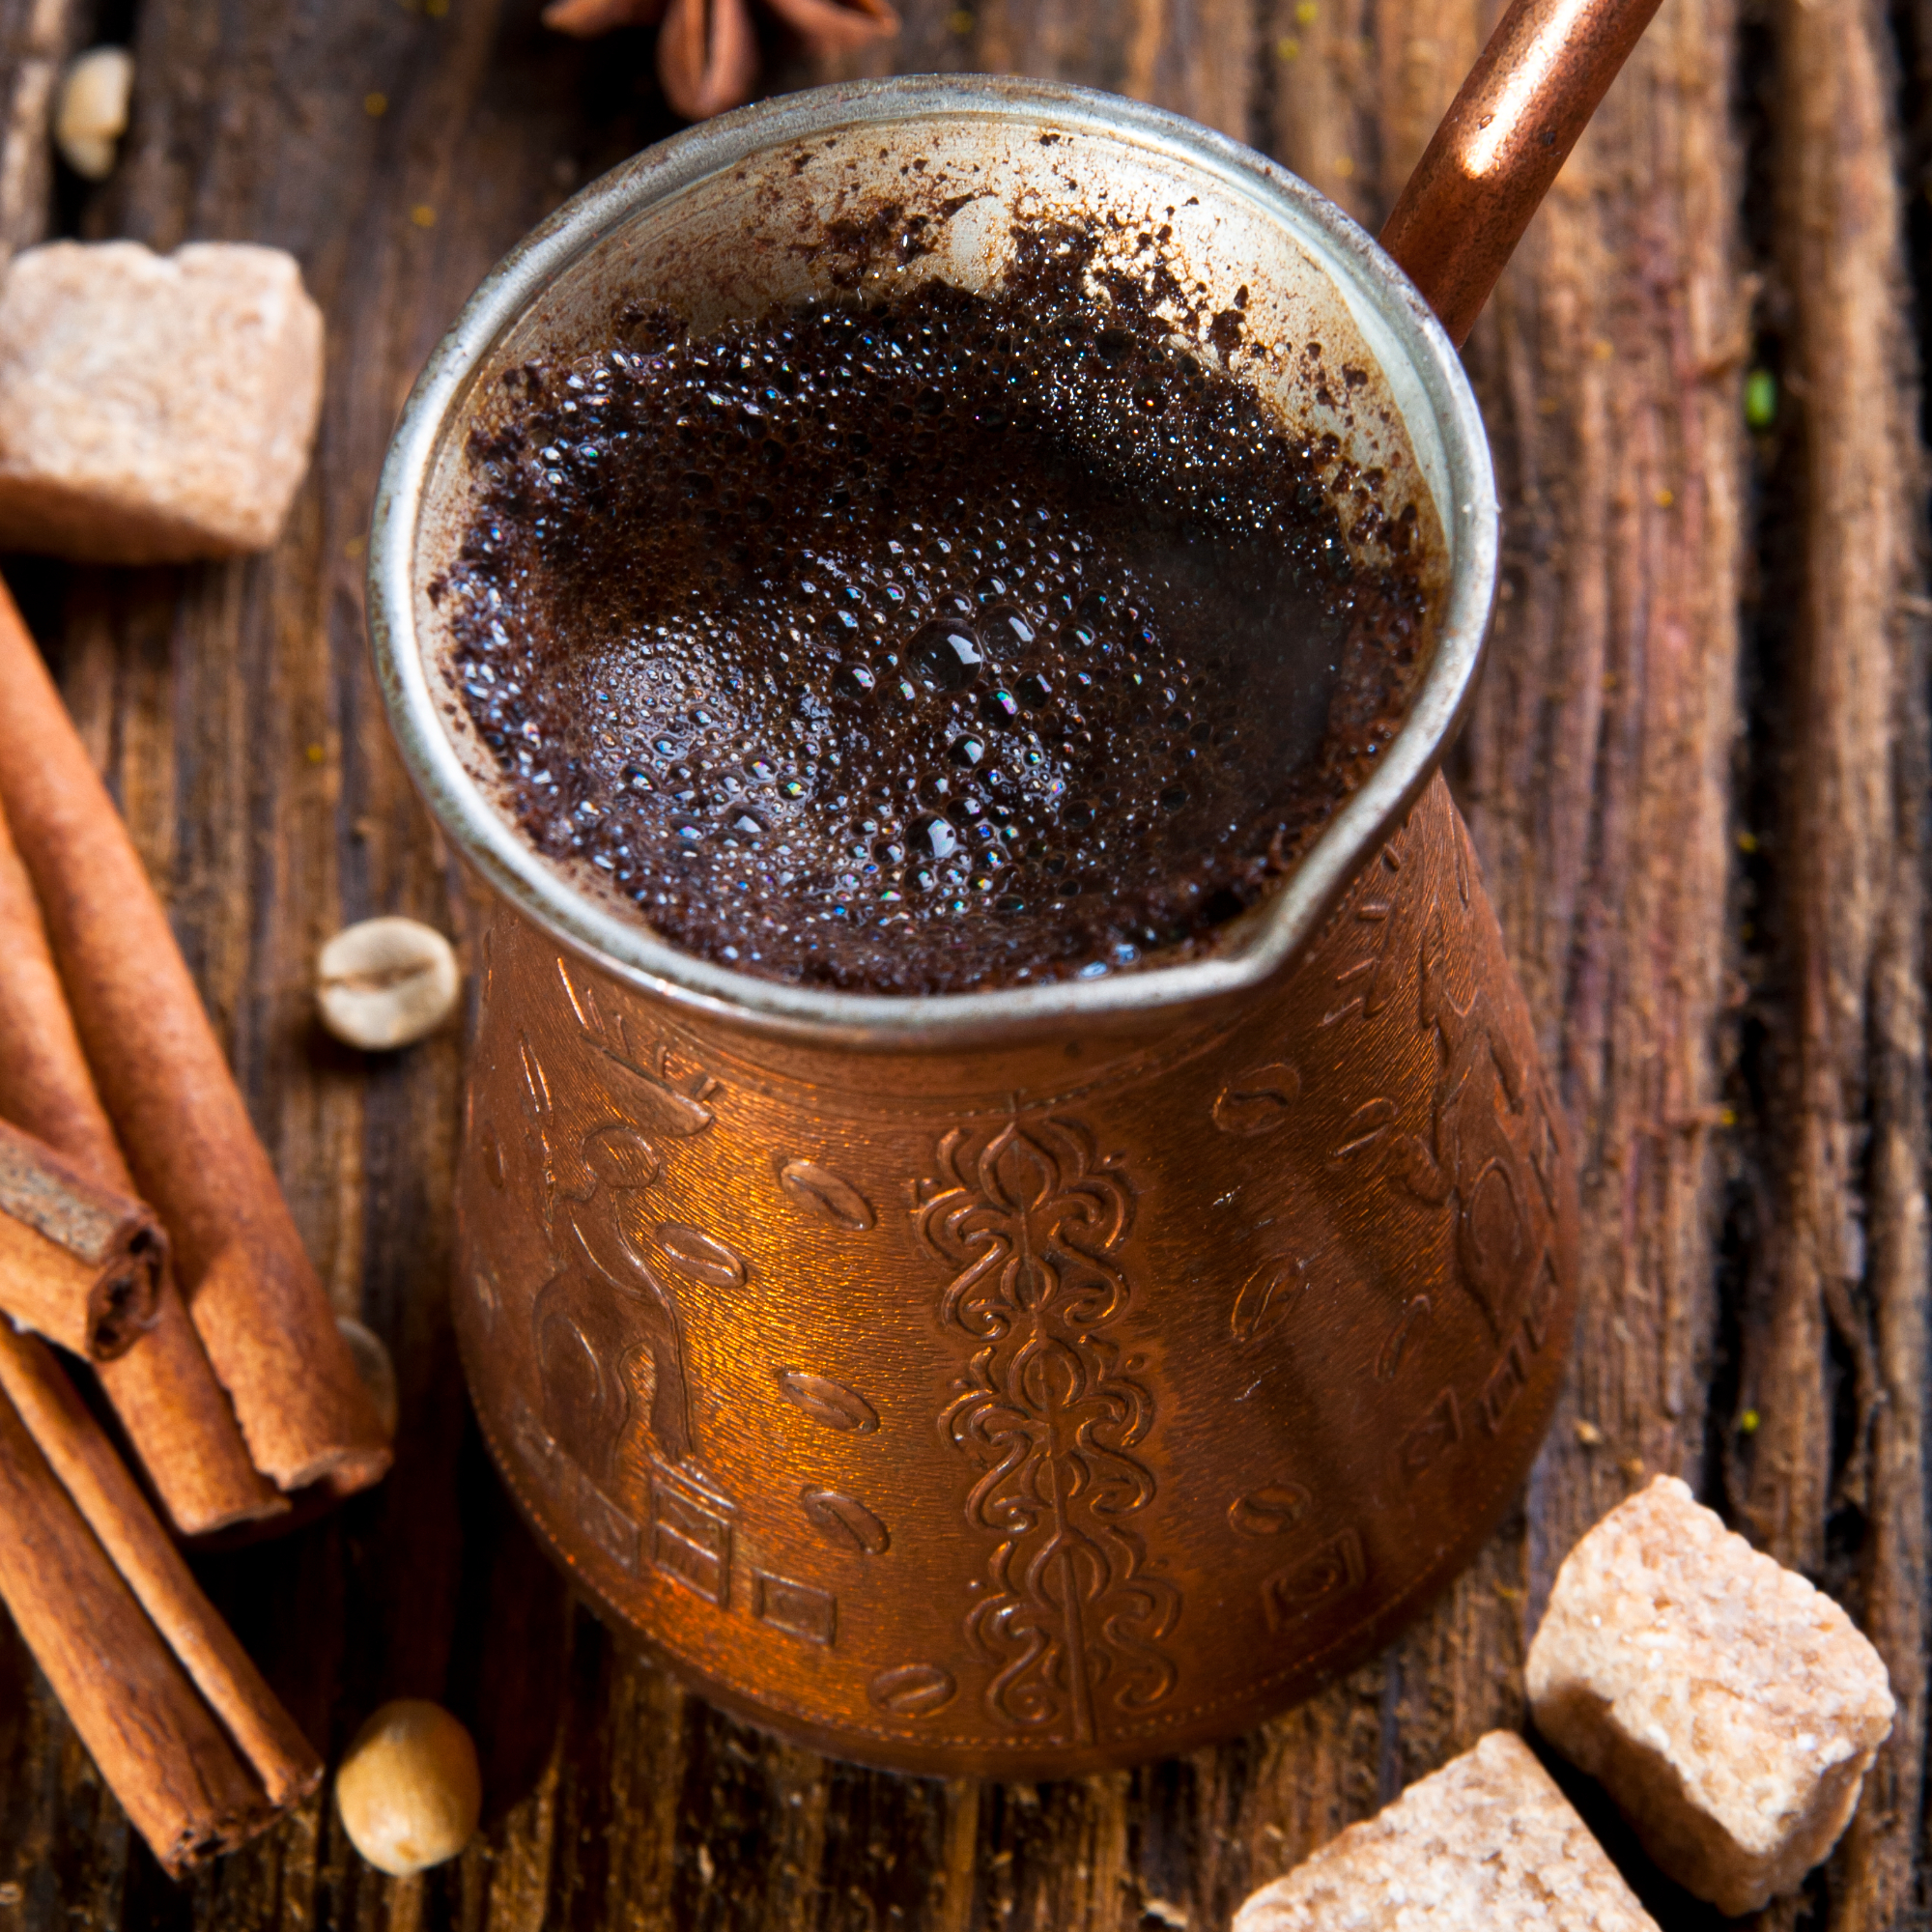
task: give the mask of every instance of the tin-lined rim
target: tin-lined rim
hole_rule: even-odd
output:
[[[773,1031],[857,1044],[943,1044],[1114,1016],[1146,1015],[1239,995],[1275,976],[1313,933],[1361,863],[1400,818],[1434,771],[1469,697],[1489,620],[1497,566],[1498,512],[1482,417],[1454,347],[1411,283],[1359,225],[1307,185],[1249,148],[1167,111],[1076,86],[993,76],[918,76],[827,87],[759,104],[698,126],[633,158],[584,189],[527,236],[486,278],[430,358],[406,406],[379,481],[370,543],[369,611],[377,672],[406,764],[445,831],[498,893],[560,943],[622,979],[670,1001]],[[1453,559],[1430,667],[1408,715],[1378,765],[1254,915],[1247,939],[1228,952],[1082,980],[956,994],[888,997],[762,980],[688,954],[579,888],[538,855],[493,803],[441,724],[415,623],[417,553],[426,492],[443,437],[495,346],[555,277],[635,215],[767,149],[854,127],[936,120],[1024,120],[1150,148],[1211,177],[1320,250],[1404,351],[1435,420],[1447,460],[1447,494],[1437,501]]]

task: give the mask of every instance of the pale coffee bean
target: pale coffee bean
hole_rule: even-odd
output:
[[[461,990],[460,975],[450,943],[433,928],[407,918],[384,917],[358,923],[340,931],[325,945],[318,959],[318,1003],[324,1023],[336,1037],[353,1046],[371,1051],[394,1049],[419,1040],[441,1026],[455,1009]]]
[[[54,122],[55,142],[61,156],[74,172],[89,180],[103,180],[113,171],[119,140],[128,128],[134,61],[127,48],[100,45],[82,54],[71,65],[62,79]]]
[[[481,1806],[481,1780],[474,1746],[466,1728],[444,1709],[427,1700],[402,1699],[384,1705],[364,1723],[349,1747],[336,1776],[337,1813],[354,1847],[370,1864],[393,1876],[408,1876],[458,1857],[475,1833]]]

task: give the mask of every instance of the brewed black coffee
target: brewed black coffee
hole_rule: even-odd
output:
[[[495,423],[471,442],[477,491],[458,563],[431,589],[450,620],[454,670],[527,837],[541,852],[592,875],[664,938],[703,957],[768,978],[883,992],[930,993],[1111,973],[1162,949],[1199,947],[1280,876],[1395,734],[1413,686],[1427,628],[1411,527],[1326,445],[1294,439],[1224,367],[1174,345],[1148,283],[1094,267],[1092,242],[1073,230],[1032,231],[1005,283],[982,296],[933,279],[887,298],[789,310],[695,338],[665,318],[619,316],[603,352],[513,372]],[[1223,354],[1241,339],[1238,307],[1208,331]],[[1372,570],[1356,561],[1369,535],[1393,563]]]

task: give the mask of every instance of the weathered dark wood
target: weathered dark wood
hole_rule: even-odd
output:
[[[0,262],[43,238],[50,221],[54,161],[48,132],[59,76],[67,60],[84,43],[92,10],[77,0],[8,0],[0,9]]]
[[[108,574],[10,569],[170,905],[326,1281],[396,1350],[406,1421],[395,1478],[327,1523],[201,1567],[298,1719],[331,1752],[382,1696],[440,1695],[473,1724],[485,1760],[489,1831],[458,1865],[409,1883],[358,1864],[321,1803],[183,1892],[130,1840],[10,1634],[0,1636],[0,1922],[162,1926],[920,1928],[933,1932],[1219,1927],[1241,1895],[1496,1723],[1520,1721],[1521,1650],[1560,1557],[1589,1521],[1655,1469],[1678,1469],[1738,1523],[1841,1592],[1888,1653],[1905,1710],[1853,1834],[1812,1892],[1817,1924],[1904,1927],[1921,1906],[1927,1287],[1922,958],[1926,746],[1915,373],[1897,324],[1902,265],[1886,19],[1869,0],[1784,0],[1741,21],[1732,0],[1670,0],[1565,172],[1469,346],[1507,507],[1508,565],[1490,674],[1454,770],[1586,1168],[1584,1305],[1572,1389],[1523,1504],[1433,1614],[1377,1663],[1232,1746],[1128,1775],[1039,1789],[916,1782],[827,1764],[721,1719],[575,1610],[502,1500],[466,1416],[443,1309],[461,1051],[447,1038],[377,1065],[328,1044],[309,1018],[308,961],[343,920],[406,911],[468,936],[472,910],[388,749],[361,640],[360,533],[392,416],[428,348],[495,256],[576,185],[665,129],[642,34],[582,48],[542,34],[524,0],[140,0],[136,124],[118,178],[62,202],[90,236],[259,239],[294,249],[330,320],[330,375],[318,465],[273,554],[215,570]],[[915,0],[901,41],[860,68],[1013,67],[1143,93],[1263,143],[1371,223],[1384,213],[1498,10],[1478,0]],[[1754,355],[1785,374],[1776,428],[1747,440],[1740,392]],[[1669,1926],[1713,1922],[1661,1884],[1597,1806],[1591,1813]],[[774,80],[802,85],[815,72],[775,48]]]
[[[1926,716],[1922,531],[1925,473],[1918,441],[1892,111],[1898,71],[1887,14],[1861,0],[1776,6],[1778,114],[1773,172],[1779,246],[1773,267],[1788,298],[1786,470],[1804,545],[1787,580],[1796,590],[1785,639],[1789,706],[1776,884],[1787,1037],[1771,1068],[1779,1127],[1766,1153],[1776,1198],[1763,1327],[1746,1334],[1743,1393],[1763,1416],[1742,1474],[1747,1529],[1777,1556],[1822,1576],[1846,1594],[1888,1659],[1901,1712],[1856,1825],[1826,1873],[1834,1924],[1889,1925],[1914,1903],[1924,1752],[1926,1294],[1922,971]]]

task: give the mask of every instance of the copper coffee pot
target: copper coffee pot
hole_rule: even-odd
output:
[[[513,1493],[583,1593],[723,1704],[833,1753],[925,1773],[1055,1777],[1185,1749],[1252,1723],[1385,1641],[1463,1566],[1524,1476],[1556,1398],[1572,1321],[1578,1210],[1563,1127],[1464,829],[1436,772],[1475,676],[1494,588],[1498,510],[1479,414],[1453,349],[1656,0],[1520,0],[1456,102],[1378,245],[1334,207],[1265,158],[1172,115],[1083,90],[989,77],[928,77],[817,90],[711,122],[632,160],[551,217],[492,274],[428,365],[398,428],[377,501],[369,581],[378,667],[403,753],[448,835],[493,889],[461,1174],[456,1322],[480,1420]],[[1431,662],[1400,734],[1275,895],[1229,929],[1214,954],[1076,982],[908,1001],[753,980],[674,951],[522,841],[449,682],[432,588],[467,518],[469,440],[521,362],[587,347],[625,296],[679,311],[697,328],[828,291],[839,227],[886,211],[925,220],[922,268],[971,285],[997,279],[1014,216],[1122,217],[1106,234],[1151,235],[1208,315],[1242,295],[1237,377],[1416,506],[1435,618]]]

